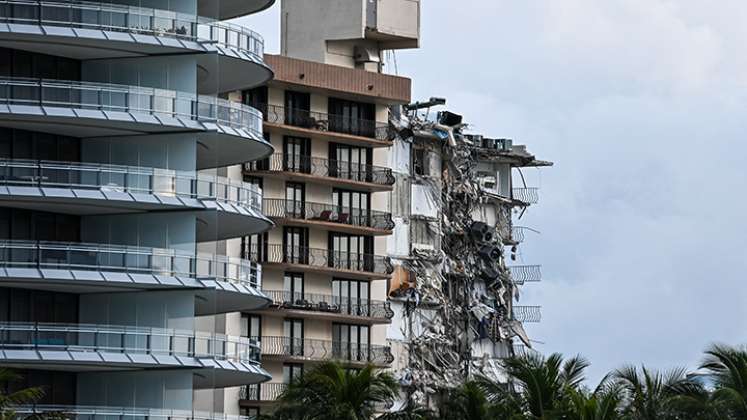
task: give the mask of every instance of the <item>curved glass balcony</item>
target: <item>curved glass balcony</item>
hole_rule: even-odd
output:
[[[257,212],[262,212],[262,192],[259,186],[226,178],[190,172],[153,168],[106,164],[24,160],[12,160],[0,159],[0,187],[33,187],[43,189],[64,189],[93,191],[99,193],[100,199],[117,198],[124,194],[129,198],[145,195],[163,196],[165,204],[175,205],[171,198],[181,198],[183,205],[195,205],[188,200],[215,201],[250,208]],[[15,189],[10,192],[15,195],[21,195],[24,191]],[[83,194],[83,198],[93,198],[97,195]]]
[[[262,115],[258,110],[243,104],[215,97],[154,88],[103,83],[46,79],[8,78],[0,78],[0,104],[10,105],[56,107],[140,114],[156,117],[162,122],[166,119],[182,120],[216,124],[250,132],[262,137]]]
[[[193,48],[204,48],[205,44],[234,49],[249,55],[262,63],[264,51],[264,40],[259,34],[241,26],[224,22],[219,22],[189,14],[157,9],[98,2],[74,1],[68,2],[54,1],[0,0],[0,23],[52,26],[86,30],[96,30],[159,37],[169,37],[178,40],[192,42],[186,46]],[[57,32],[49,35],[59,35]],[[80,35],[71,33],[72,36]],[[132,39],[137,42],[137,38]]]
[[[227,166],[266,156],[272,152],[272,146],[262,138],[262,115],[258,110],[243,104],[215,97],[155,88],[90,82],[20,78],[0,78],[0,120],[7,120],[6,126],[13,127],[16,122],[23,128],[49,132],[76,137],[96,137],[118,135],[194,132],[204,147],[198,147],[197,169]]]
[[[258,364],[260,359],[260,350],[257,341],[244,337],[233,337],[224,335],[167,329],[106,325],[78,324],[56,324],[9,322],[0,322],[0,350],[4,350],[2,358],[7,361],[40,357],[40,351],[79,353],[127,353],[153,356],[152,361],[144,362],[124,361],[120,363],[134,363],[161,364],[161,360],[154,356],[169,356],[199,359],[210,359],[243,363]],[[105,359],[96,362],[108,363]],[[29,350],[37,355],[32,355]]]
[[[248,260],[204,253],[191,253],[178,250],[102,244],[5,240],[0,242],[0,284],[5,278],[13,282],[28,281],[31,286],[42,289],[50,283],[75,285],[78,289],[88,287],[100,291],[102,287],[110,287],[118,289],[129,288],[137,290],[181,287],[197,289],[201,298],[197,300],[195,312],[199,315],[258,309],[267,304],[268,300],[260,291],[262,280],[262,271],[260,266]]]
[[[44,418],[90,420],[110,420],[114,419],[127,420],[142,420],[146,419],[167,420],[253,420],[253,417],[229,415],[222,413],[217,413],[193,411],[122,407],[71,405],[50,405],[36,404],[32,405],[13,406],[13,412],[23,418]]]

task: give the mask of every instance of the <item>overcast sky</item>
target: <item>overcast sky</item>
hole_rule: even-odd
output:
[[[532,207],[517,224],[540,230],[540,236],[529,233],[520,253],[524,264],[543,264],[543,283],[524,286],[521,304],[543,306],[543,320],[527,328],[542,352],[582,353],[592,361],[591,378],[596,381],[605,372],[628,362],[666,368],[679,365],[696,366],[709,342],[747,343],[747,198],[747,106],[747,3],[741,0],[695,1],[631,0],[463,0],[457,3],[443,0],[423,0],[421,49],[396,52],[398,74],[413,78],[413,98],[447,97],[449,110],[463,114],[476,132],[495,137],[507,137],[525,145],[540,158],[555,161],[553,168],[526,171],[528,181],[541,188],[540,204]],[[279,52],[279,4],[271,9],[241,21],[265,36],[269,53]]]

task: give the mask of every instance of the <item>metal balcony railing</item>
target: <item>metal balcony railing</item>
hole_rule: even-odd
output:
[[[257,106],[263,114],[266,122],[287,125],[325,132],[332,132],[370,138],[382,141],[389,141],[389,126],[387,122],[381,122],[340,115],[323,113],[300,109],[288,108],[283,106],[266,104],[258,104]]]
[[[182,410],[122,407],[75,405],[55,405],[35,404],[8,407],[17,415],[13,418],[46,418],[64,420],[78,419],[83,420],[142,420],[146,419],[161,420],[254,420],[254,417],[243,416],[218,413]]]
[[[537,204],[539,200],[539,188],[533,187],[528,187],[524,188],[512,188],[512,198],[526,204]]]
[[[256,340],[244,337],[231,337],[225,335],[166,329],[109,325],[5,322],[0,322],[0,350],[29,350],[54,351],[133,353],[215,359],[242,362],[258,363],[260,359],[259,345]]]
[[[541,322],[541,306],[513,306],[513,319],[517,320],[521,322],[532,323]]]
[[[153,168],[105,164],[52,161],[18,160],[0,159],[0,186],[13,186],[47,188],[61,188],[94,190],[106,193],[154,194],[202,200],[215,200],[236,205],[250,207],[259,212],[262,211],[262,191],[258,186],[235,180],[192,172]]]
[[[307,360],[336,360],[355,363],[368,363],[380,365],[392,363],[394,359],[390,347],[378,345],[337,341],[295,338],[279,336],[263,336],[258,338],[263,356],[283,356],[291,358],[299,358]]]
[[[77,1],[66,2],[60,1],[0,0],[0,22],[4,23],[51,26],[129,33],[139,35],[148,35],[160,37],[168,37],[200,43],[216,44],[228,48],[233,48],[249,54],[262,61],[264,52],[264,40],[259,34],[238,25],[222,22],[216,22],[194,15],[159,9],[104,3]]]
[[[516,266],[509,266],[508,268],[511,274],[511,276],[515,284],[521,285],[527,282],[537,282],[541,281],[541,265],[518,265]]]
[[[541,353],[534,349],[530,348],[523,344],[515,343],[513,345],[513,350],[514,356],[520,357],[521,356],[535,355],[536,356],[541,355]]]
[[[307,156],[299,156],[285,155],[281,153],[275,153],[268,158],[245,164],[245,170],[250,172],[265,171],[288,172],[360,182],[369,183],[385,186],[390,186],[396,182],[391,168],[381,167],[350,162],[340,161]]]
[[[263,214],[268,217],[326,222],[385,230],[390,230],[395,227],[390,213],[366,209],[338,206],[331,204],[281,199],[263,199]]]
[[[304,310],[371,318],[391,319],[394,314],[388,301],[383,301],[364,299],[358,299],[331,295],[308,293],[297,293],[279,290],[268,290],[264,289],[263,292],[272,299],[273,304],[282,308]]]
[[[1,240],[0,245],[0,268],[24,268],[80,270],[118,272],[207,279],[240,284],[255,288],[261,288],[261,267],[255,263],[244,259],[200,253],[196,254],[178,250],[102,244],[12,240]]]
[[[292,246],[284,246],[280,244],[265,244],[260,246],[252,245],[251,249],[245,251],[249,260],[261,263],[283,263],[341,270],[349,270],[387,275],[393,273],[393,265],[388,257],[370,254],[345,252],[326,249]]]
[[[260,384],[252,384],[243,386],[240,388],[239,399],[253,402],[268,401],[276,401],[285,390],[287,388],[287,384],[283,383],[264,383]]]
[[[262,138],[262,115],[258,110],[239,103],[215,97],[155,88],[90,82],[9,77],[1,77],[0,82],[0,104],[54,107],[143,114],[163,119],[172,118],[224,125],[251,132],[258,138]]]

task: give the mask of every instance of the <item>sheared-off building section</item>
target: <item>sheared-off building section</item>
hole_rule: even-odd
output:
[[[522,215],[529,205],[537,203],[537,190],[524,185],[513,186],[512,170],[523,180],[521,168],[551,166],[550,162],[538,160],[510,139],[494,139],[467,133],[468,126],[462,122],[462,116],[447,111],[439,112],[435,121],[426,119],[422,110],[446,102],[434,98],[428,103],[405,106],[402,113],[393,112],[390,121],[395,138],[391,156],[392,166],[398,173],[392,200],[392,211],[397,226],[391,243],[390,256],[396,264],[390,292],[395,317],[389,335],[395,356],[394,370],[411,400],[426,405],[439,390],[455,387],[473,375],[484,375],[500,381],[504,379],[498,361],[502,358],[532,348],[522,323],[540,321],[539,307],[519,305],[521,284],[541,280],[540,266],[512,265],[518,245],[527,229],[513,226],[512,214]]]

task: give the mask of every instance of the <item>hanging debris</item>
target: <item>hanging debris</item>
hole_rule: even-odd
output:
[[[549,162],[538,161],[521,146],[514,145],[510,139],[491,139],[463,133],[467,128],[461,115],[446,111],[440,112],[434,121],[420,115],[417,111],[446,101],[440,100],[405,107],[406,113],[393,115],[389,122],[395,134],[395,145],[406,143],[411,149],[412,163],[408,181],[411,186],[411,213],[409,217],[411,251],[409,257],[400,259],[401,269],[409,273],[409,281],[399,283],[390,296],[404,302],[404,311],[400,327],[407,350],[407,366],[401,370],[400,381],[409,392],[409,399],[424,405],[440,390],[456,387],[473,375],[497,376],[495,359],[512,355],[514,338],[531,348],[531,343],[522,325],[523,321],[538,319],[539,308],[513,306],[521,283],[540,280],[539,266],[506,265],[505,246],[512,246],[511,253],[515,258],[516,246],[523,238],[513,238],[511,211],[516,208],[523,209],[537,201],[537,191],[523,187],[515,198],[510,179],[510,167],[549,166]],[[507,169],[504,174],[482,170],[501,163]]]

